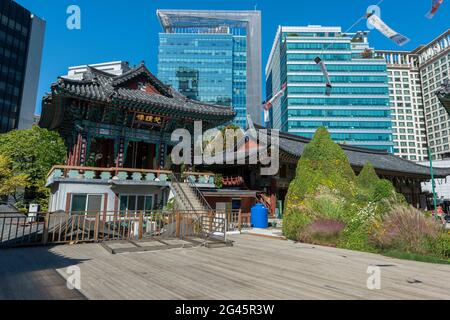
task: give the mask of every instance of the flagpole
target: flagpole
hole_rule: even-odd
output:
[[[430,165],[430,171],[432,186],[433,199],[434,211],[436,214],[437,206],[437,200],[435,188],[435,184],[433,168],[433,162],[431,150],[432,149],[428,148],[428,154]]]

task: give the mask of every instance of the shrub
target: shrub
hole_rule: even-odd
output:
[[[359,192],[363,195],[362,200],[375,202],[395,196],[396,192],[394,187],[390,181],[379,178],[376,173],[372,165],[368,162],[367,162],[356,179],[357,185],[359,188]]]
[[[315,193],[306,197],[305,204],[309,206],[311,211],[313,211],[315,216],[326,218],[335,219],[341,219],[344,217],[346,210],[346,203],[345,199],[336,192],[324,186],[320,186]]]
[[[296,176],[290,185],[286,199],[283,231],[286,237],[294,240],[337,246],[354,250],[377,252],[390,248],[417,253],[432,252],[441,256],[448,254],[448,243],[446,237],[437,244],[440,232],[438,225],[433,221],[424,217],[420,212],[407,206],[404,197],[396,192],[391,182],[379,178],[371,164],[366,163],[357,177],[355,175],[343,150],[333,141],[325,128],[319,128],[311,141],[306,147],[297,167]]]
[[[381,179],[375,184],[374,188],[373,201],[380,201],[384,199],[387,199],[391,197],[396,194],[396,193],[395,189],[393,185],[390,181],[382,179]]]
[[[450,234],[445,231],[442,231],[437,237],[433,239],[433,238],[429,239],[429,244],[430,250],[433,254],[441,259],[445,259],[450,260]]]
[[[339,237],[341,233],[345,228],[345,224],[341,221],[333,219],[318,219],[300,230],[299,235],[299,241],[304,242],[310,243],[329,244],[336,244]]]
[[[383,225],[381,229],[376,231],[372,234],[372,239],[378,248],[385,250],[395,249],[413,253],[424,254],[429,253],[429,243],[435,241],[442,231],[441,225],[433,219],[427,217],[421,212],[411,206],[407,207],[399,205],[392,209],[382,220]]]
[[[374,187],[379,181],[380,180],[375,171],[372,165],[368,162],[367,161],[359,174],[356,178],[357,185],[362,189],[372,190]]]
[[[309,216],[304,214],[298,211],[294,211],[296,212],[292,212],[288,215],[283,216],[283,234],[288,238],[293,240],[297,240],[299,231],[309,223],[311,222],[311,218],[307,217]]]
[[[374,247],[370,242],[369,235],[369,230],[373,229],[377,222],[378,218],[377,214],[378,204],[372,202],[368,202],[363,206],[358,206],[357,204],[353,204],[349,209],[346,216],[346,221],[347,225],[343,233],[343,236],[339,244],[340,247],[353,250],[373,252],[377,250]]]
[[[351,250],[363,251],[368,252],[377,252],[376,248],[371,244],[369,237],[368,228],[365,226],[360,226],[356,228],[346,228],[343,233],[340,241],[338,245],[339,247]]]
[[[325,128],[321,127],[316,132],[310,143],[306,146],[302,156],[298,164],[296,172],[296,176],[290,184],[285,205],[285,215],[298,211],[298,204],[304,200],[307,195],[316,191],[319,186],[323,186],[327,187],[331,190],[335,190],[340,194],[347,196],[352,194],[355,177],[354,173],[344,152],[331,138],[328,132]]]

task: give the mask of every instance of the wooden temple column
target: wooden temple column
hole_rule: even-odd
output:
[[[126,148],[125,146],[126,140],[123,136],[117,136],[114,142],[114,151],[115,167],[119,168],[123,168],[124,165]]]
[[[165,165],[166,156],[166,152],[167,148],[166,147],[166,143],[164,139],[164,133],[162,129],[160,133],[159,143],[156,147],[157,151],[157,157],[158,161],[157,165],[160,170],[164,169]]]
[[[158,166],[160,170],[164,169],[165,165],[166,155],[166,144],[165,142],[161,142],[159,145],[158,158]]]
[[[87,137],[82,134],[81,135],[81,148],[79,156],[79,165],[81,166],[85,166],[87,160],[88,154],[88,146],[89,142]]]
[[[81,166],[85,165],[86,160],[86,156],[87,140],[80,132],[77,137],[76,141],[73,147],[68,156],[67,165],[72,166]]]
[[[276,195],[277,187],[277,181],[273,178],[271,179],[270,196],[270,205],[271,203],[270,214],[271,216],[275,216],[275,213],[277,205],[277,193]]]

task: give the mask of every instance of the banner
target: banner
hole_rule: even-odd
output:
[[[428,19],[432,19],[438,10],[440,6],[443,2],[445,0],[432,0],[432,7],[430,11],[430,12],[427,13],[426,16]]]
[[[372,15],[368,16],[368,21],[378,30],[384,35],[389,38],[397,44],[397,45],[402,46],[409,42],[411,40],[410,39],[400,34],[392,29],[376,15],[374,14],[370,14]]]
[[[328,96],[331,94],[332,86],[328,71],[324,63],[320,57],[316,57],[314,60],[320,67],[321,70],[324,76],[326,85],[326,95]]]
[[[274,95],[269,101],[264,104],[264,110],[268,111],[273,105],[274,103],[278,102],[279,99],[282,98],[285,92],[287,87],[287,83],[284,83],[281,88],[281,90]]]

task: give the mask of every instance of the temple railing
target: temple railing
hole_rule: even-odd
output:
[[[90,242],[101,242],[117,240],[130,240],[134,241],[160,239],[185,239],[192,238],[197,240],[209,240],[213,239],[222,241],[226,239],[226,215],[215,211],[149,210],[143,211],[127,210],[125,211],[109,211],[105,212],[97,211],[63,212],[50,213],[50,212],[37,213],[33,216],[27,216],[23,214],[11,213],[4,213],[0,215],[0,249],[11,247],[56,244],[72,244]]]
[[[198,187],[215,187],[215,181],[216,177],[214,173],[208,172],[185,172],[182,174],[182,178],[184,181],[194,185]]]
[[[107,181],[111,180],[118,181],[155,182],[169,182],[171,179],[172,172],[164,170],[150,170],[144,169],[122,168],[105,168],[95,167],[73,166],[65,166],[61,165],[52,167],[47,177],[47,183],[49,183],[55,179],[69,179],[92,180],[103,180]]]

